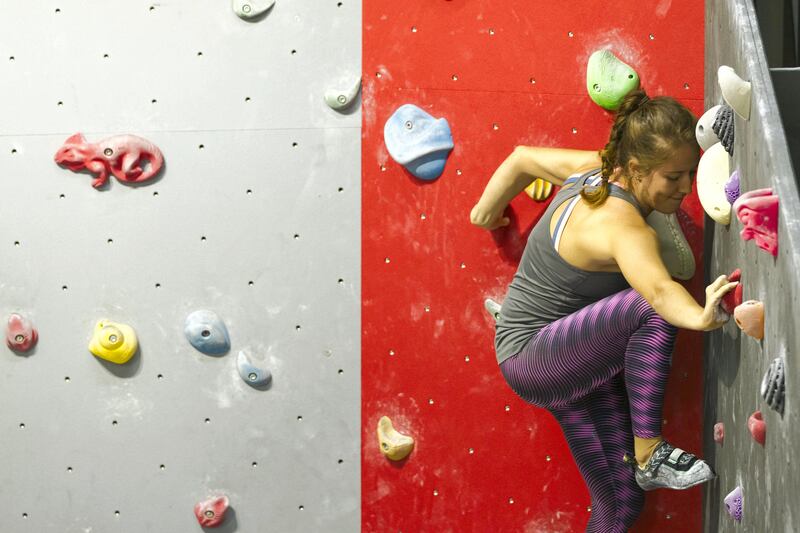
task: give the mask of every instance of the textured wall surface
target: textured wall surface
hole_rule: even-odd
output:
[[[483,308],[484,298],[503,299],[529,231],[546,207],[522,195],[512,202],[512,226],[493,233],[469,225],[469,212],[496,168],[517,144],[598,149],[607,141],[611,118],[586,95],[586,63],[593,50],[608,46],[638,71],[649,94],[676,96],[699,115],[703,104],[703,3],[673,0],[644,4],[625,0],[568,2],[411,0],[403,3],[375,0],[364,3],[363,211],[362,474],[362,530],[372,532],[513,532],[546,533],[583,531],[590,514],[589,496],[557,424],[550,413],[522,402],[501,379],[493,349],[493,319]],[[442,175],[436,182],[422,183],[389,158],[383,139],[383,125],[395,109],[410,102],[449,122],[456,143]],[[701,334],[680,332],[664,410],[666,437],[685,449],[700,453],[703,431]],[[650,493],[636,531],[697,531],[701,526],[701,488]],[[403,465],[392,464],[380,454],[374,431],[382,414],[393,419],[397,428],[417,439],[416,448]],[[702,212],[694,195],[685,201],[681,222],[699,261],[702,250]],[[703,267],[686,286],[702,299]]]
[[[800,201],[779,111],[760,37],[751,0],[715,0],[706,4],[706,108],[723,101],[716,77],[719,65],[732,66],[742,78],[751,82],[753,95],[750,121],[736,117],[736,141],[731,167],[740,169],[742,192],[771,186],[780,199],[779,226],[779,252],[776,258],[757,248],[753,242],[743,242],[738,235],[742,225],[734,216],[729,227],[720,227],[709,220],[706,226],[707,274],[711,278],[741,267],[744,299],[762,300],[765,306],[765,336],[760,342],[742,333],[733,322],[706,336],[705,347],[706,386],[705,417],[707,421],[722,421],[725,425],[725,441],[721,447],[711,439],[711,423],[705,426],[705,454],[714,461],[719,479],[705,488],[705,532],[747,531],[780,533],[797,531],[800,518],[797,507],[797,493],[800,488],[800,467],[796,458],[800,428],[796,406],[800,384],[797,369],[800,340],[797,329],[797,317],[800,312],[797,266],[800,262]],[[783,417],[769,408],[760,396],[761,379],[771,361],[777,356],[785,359],[787,393]],[[744,518],[740,526],[726,514],[723,498],[737,486],[741,486],[744,494]],[[766,444],[763,448],[750,437],[746,420],[756,410],[762,410],[767,428]]]
[[[360,75],[361,1],[279,1],[263,20],[248,23],[235,16],[228,1],[92,2],[4,2],[0,11],[0,239],[0,306],[3,320],[14,310],[32,316],[41,334],[37,350],[26,358],[3,348],[0,357],[0,445],[2,455],[0,532],[199,532],[192,510],[195,502],[217,492],[227,493],[235,512],[220,531],[357,531],[360,523],[359,464],[360,139],[360,107],[340,115],[322,101],[325,89],[354,83]],[[57,167],[52,157],[66,137],[80,130],[92,142],[114,133],[135,133],[156,142],[165,154],[166,168],[159,181],[134,188],[113,180],[106,190],[93,190],[90,177]],[[124,368],[103,364],[86,350],[95,321],[103,317],[132,325],[139,334],[141,353]],[[212,308],[226,321],[233,350],[223,358],[208,357],[194,350],[182,335],[185,316],[196,308]],[[264,392],[250,388],[237,375],[235,360],[240,349],[273,373],[273,386]]]

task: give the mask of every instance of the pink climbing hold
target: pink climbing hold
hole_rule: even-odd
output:
[[[763,419],[761,411],[756,411],[748,418],[748,428],[754,440],[763,446],[765,445],[766,433],[766,425]]]
[[[194,510],[195,515],[200,525],[204,527],[214,528],[219,526],[224,520],[226,512],[229,506],[229,500],[225,495],[206,500],[195,505]]]
[[[113,174],[120,181],[130,183],[141,183],[154,177],[163,166],[163,156],[159,148],[146,139],[133,135],[118,135],[106,138],[96,143],[87,142],[82,134],[76,133],[67,139],[54,157],[56,163],[76,172],[85,169],[97,175],[92,183],[95,188],[101,187],[107,182],[109,173]]]
[[[9,317],[7,328],[6,337],[7,346],[16,352],[24,353],[30,351],[34,346],[38,339],[38,334],[29,319],[15,313]]]
[[[778,196],[773,194],[771,187],[747,192],[741,195],[733,204],[733,209],[744,226],[740,234],[743,240],[755,240],[757,246],[775,256],[777,255],[778,245],[777,229],[778,225],[778,207],[779,203]]]
[[[722,298],[720,304],[724,311],[729,315],[733,314],[736,307],[742,303],[743,295],[743,288],[740,282],[734,289],[726,293]],[[730,282],[740,281],[741,277],[741,270],[737,268],[729,275],[727,277]]]
[[[714,425],[713,434],[713,438],[716,443],[722,445],[724,441],[724,426],[722,422],[719,422]]]

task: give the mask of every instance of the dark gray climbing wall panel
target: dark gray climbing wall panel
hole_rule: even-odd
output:
[[[759,342],[743,334],[732,321],[721,329],[706,335],[705,357],[706,387],[705,416],[705,455],[715,466],[720,478],[705,487],[705,532],[755,531],[769,533],[794,532],[800,523],[797,495],[800,490],[800,463],[797,459],[797,444],[800,440],[800,333],[798,329],[800,281],[800,201],[780,113],[763,49],[751,0],[711,0],[706,3],[705,108],[723,102],[717,81],[717,70],[720,65],[730,65],[743,78],[752,82],[753,98],[750,121],[736,117],[736,143],[732,167],[741,170],[743,192],[771,186],[780,198],[779,229],[779,254],[776,258],[739,238],[740,225],[734,214],[730,227],[717,225],[707,218],[706,234],[707,280],[741,267],[745,299],[762,300],[765,305],[765,338]],[[787,375],[785,412],[783,416],[770,409],[760,397],[760,382],[772,358],[785,357]],[[726,514],[723,498],[739,484],[744,490],[744,516],[741,526]],[[767,427],[766,447],[762,447],[752,439],[747,428],[748,417],[757,409],[763,412]],[[725,444],[719,447],[712,439],[712,427],[718,420],[725,424]]]
[[[360,109],[336,113],[322,100],[326,89],[349,87],[360,78],[361,0],[280,0],[260,22],[245,22],[233,14],[229,0],[33,2],[5,1],[0,9],[0,306],[3,322],[14,310],[32,316],[41,334],[37,352],[25,358],[0,349],[0,491],[2,532],[199,532],[192,505],[212,494],[227,493],[235,513],[219,531],[261,532],[358,531],[360,520]],[[111,134],[132,133],[151,139],[165,153],[166,169],[160,181],[133,189],[113,179],[107,191],[93,190],[90,177],[56,167],[52,157],[66,137],[80,130],[92,142]],[[142,351],[130,364],[111,369],[86,350],[93,324],[102,317],[129,324],[137,330]],[[197,308],[212,308],[227,322],[232,351],[220,359],[196,352],[183,337],[184,317]],[[235,361],[239,349],[272,372],[274,385],[267,391],[253,390],[238,377]]]

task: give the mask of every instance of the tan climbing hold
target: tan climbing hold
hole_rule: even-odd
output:
[[[391,421],[388,417],[384,416],[379,420],[377,432],[381,452],[389,459],[395,461],[399,461],[405,458],[410,454],[414,447],[414,438],[398,433],[394,428]]]
[[[744,333],[758,340],[764,339],[764,306],[762,302],[753,300],[749,300],[734,308],[734,318],[736,323]]]

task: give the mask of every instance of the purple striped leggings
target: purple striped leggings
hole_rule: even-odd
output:
[[[633,435],[646,438],[661,435],[663,393],[666,385],[677,328],[669,324],[654,311],[647,301],[631,288],[589,305],[542,328],[519,353],[502,362],[499,368],[511,388],[528,403],[549,409],[559,423],[591,495],[592,512],[586,532],[623,533],[636,521],[644,502],[644,494],[635,482],[633,471],[621,460],[625,453],[633,454]]]

